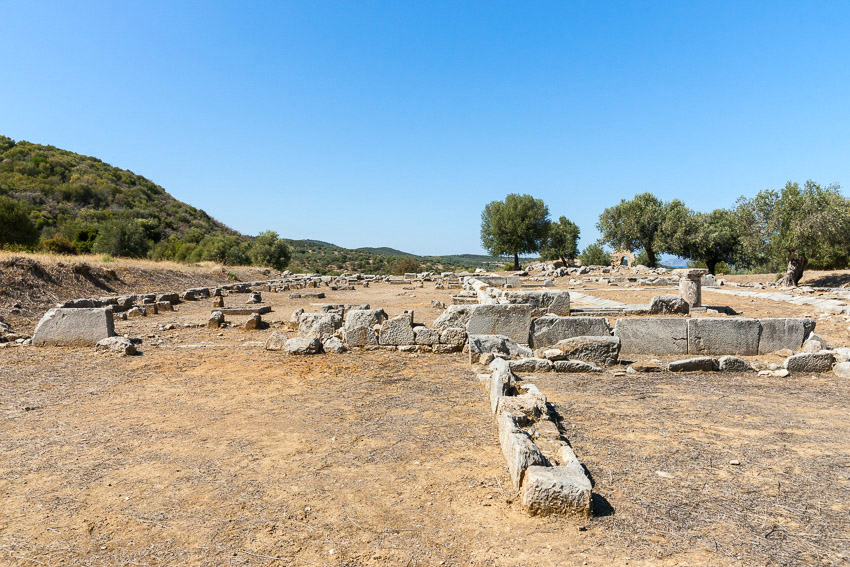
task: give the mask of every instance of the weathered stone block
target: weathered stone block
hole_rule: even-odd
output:
[[[688,320],[688,354],[739,355],[756,355],[759,351],[760,324],[758,319],[738,318],[696,318]]]
[[[515,491],[519,491],[523,483],[523,478],[528,468],[537,465],[544,466],[548,463],[528,434],[520,429],[516,424],[513,415],[508,412],[503,412],[498,421],[500,444],[505,457],[511,478],[512,485]]]
[[[112,310],[107,308],[55,308],[48,311],[39,322],[35,329],[32,339],[32,344],[38,346],[94,346],[101,340],[114,335],[114,322]]]
[[[614,335],[621,339],[621,353],[626,354],[688,354],[688,321],[684,318],[647,318],[624,318],[618,319],[614,329]]]
[[[564,358],[596,363],[605,366],[610,366],[617,363],[621,346],[620,338],[613,336],[580,336],[562,340],[550,348],[560,350]],[[545,350],[549,350],[548,346]]]
[[[553,363],[553,369],[555,372],[566,373],[589,373],[602,372],[602,369],[594,364],[576,360],[560,360]]]
[[[436,329],[432,329],[422,326],[413,327],[415,344],[420,345],[432,345],[440,343],[440,331]]]
[[[731,355],[721,357],[718,361],[718,370],[726,372],[750,372],[752,369],[748,363],[742,359]]]
[[[784,363],[785,369],[792,373],[798,372],[815,373],[827,372],[831,370],[835,360],[834,355],[830,352],[821,352],[817,353],[806,353],[793,355],[787,358]]]
[[[652,298],[649,308],[649,314],[688,314],[691,306],[680,296],[669,294],[671,295],[656,296]]]
[[[379,343],[382,345],[392,345],[396,346],[403,345],[412,345],[415,341],[415,336],[412,324],[413,313],[406,312],[385,321],[381,325],[379,336]]]
[[[670,362],[667,369],[671,372],[685,372],[714,371],[718,369],[718,363],[716,359],[709,357],[696,357],[687,359]]]
[[[525,373],[538,372],[546,372],[552,370],[552,362],[544,358],[525,358],[518,360],[513,360],[509,361],[509,366],[513,372],[521,372]]]
[[[512,389],[516,379],[506,360],[497,358],[490,363],[491,376],[490,385],[490,396],[491,410],[495,413],[498,407],[499,398],[507,394]]]
[[[578,514],[589,515],[592,510],[592,488],[591,483],[580,464],[571,464],[564,466],[547,467],[545,466],[531,465],[526,468],[520,497],[522,506],[532,515],[567,514]]]
[[[491,353],[496,354],[501,354],[510,357],[518,357],[529,356],[532,354],[529,348],[519,345],[510,338],[500,335],[471,335],[469,338],[469,346],[470,362],[473,363],[477,361],[481,354]]]
[[[763,318],[758,320],[761,326],[761,332],[758,350],[759,354],[764,354],[773,352],[784,349],[797,350],[802,346],[806,331],[803,319],[795,318]]]
[[[611,329],[605,317],[571,317],[545,316],[534,319],[531,325],[531,346],[536,349],[557,344],[560,340],[580,336],[611,336]]]
[[[283,350],[286,354],[299,355],[303,355],[318,354],[322,353],[322,342],[317,338],[301,337],[287,339],[283,346]]]
[[[446,345],[452,345],[462,347],[467,342],[467,333],[465,328],[455,327],[446,327],[441,330],[440,335],[440,343]]]
[[[342,319],[340,315],[333,313],[302,313],[299,318],[298,336],[323,340],[334,335],[337,329],[341,327],[342,323]]]
[[[451,305],[433,322],[433,327],[438,329],[453,328],[466,328],[467,323],[471,317],[472,311],[475,305]]]
[[[504,335],[521,344],[528,344],[531,324],[531,316],[532,306],[525,304],[513,304],[503,305],[496,304],[472,306],[472,312],[466,327],[469,335]]]
[[[348,311],[345,320],[345,329],[348,330],[360,327],[372,327],[380,324],[388,318],[383,309],[353,309]]]

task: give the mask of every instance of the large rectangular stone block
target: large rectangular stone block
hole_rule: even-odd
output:
[[[98,341],[114,335],[114,322],[112,309],[103,308],[55,308],[48,311],[39,322],[32,337],[32,344],[40,346],[95,346]]]
[[[644,318],[622,318],[617,320],[613,334],[621,339],[621,354],[688,354],[688,331],[687,320],[683,318],[668,318],[646,317]]]
[[[531,339],[532,348],[536,349],[557,344],[560,340],[581,336],[611,336],[611,330],[605,317],[569,317],[545,316],[537,318],[532,322]]]
[[[504,304],[529,304],[538,309],[547,309],[549,315],[570,316],[570,292],[566,290],[524,290],[520,291],[506,291],[499,293],[498,302]]]
[[[740,318],[693,318],[688,320],[688,354],[724,355],[757,355],[759,351],[759,339],[761,327],[758,319]]]
[[[759,320],[761,327],[761,333],[759,341],[759,354],[764,354],[774,352],[783,349],[797,350],[801,348],[806,332],[805,320],[800,318],[763,318]]]
[[[468,335],[504,335],[521,344],[528,344],[531,324],[531,318],[532,306],[525,304],[519,304],[503,305],[495,304],[473,306],[469,320],[466,325]]]

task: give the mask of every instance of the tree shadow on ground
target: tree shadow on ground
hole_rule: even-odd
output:
[[[845,273],[841,274],[831,274],[822,276],[811,280],[807,280],[803,285],[815,287],[844,287],[850,285],[850,273]]]

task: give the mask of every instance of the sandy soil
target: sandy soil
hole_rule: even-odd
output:
[[[248,332],[237,326],[214,330],[195,326],[210,317],[210,301],[183,303],[176,312],[117,322],[117,332],[143,338],[141,357],[122,357],[81,349],[6,347],[0,356],[0,563],[18,565],[571,565],[841,565],[850,561],[850,419],[850,385],[830,375],[781,379],[728,375],[543,375],[535,379],[562,419],[563,429],[594,479],[594,518],[532,518],[523,513],[512,492],[486,396],[465,356],[375,352],[300,358],[262,350],[260,345],[272,331],[288,331],[291,311],[318,303],[369,303],[393,314],[413,308],[416,320],[430,325],[441,309],[431,307],[431,300],[448,301],[453,291],[428,287],[411,290],[387,284],[328,294],[324,300],[289,299],[287,294],[262,293],[273,309],[268,330]],[[745,316],[796,316],[796,306],[749,300],[739,306]],[[644,291],[615,288],[595,294],[637,304]],[[243,305],[247,294],[227,295],[226,306]],[[231,317],[236,326],[248,317]],[[177,329],[160,330],[172,321]]]

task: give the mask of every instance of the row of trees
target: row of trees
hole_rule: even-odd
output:
[[[643,193],[604,210],[597,223],[601,236],[600,242],[587,247],[579,257],[583,264],[607,264],[609,260],[602,245],[639,252],[647,266],[656,267],[660,254],[672,254],[689,260],[695,265],[703,265],[713,274],[722,263],[740,270],[776,271],[784,270],[780,284],[796,286],[806,268],[833,269],[847,267],[850,262],[850,203],[835,185],[823,187],[811,180],[801,185],[790,181],[780,190],[763,190],[750,199],[742,197],[729,209],[717,209],[708,213],[691,211],[681,200],[663,201],[650,193]],[[505,200],[488,203],[482,213],[481,237],[483,246],[493,254],[513,254],[515,269],[519,269],[519,254],[540,252],[542,259],[567,261],[576,258],[579,228],[563,216],[556,222],[550,221],[548,209],[542,201],[531,196],[511,194]]]
[[[25,205],[18,201],[5,196],[0,196],[0,246],[34,249],[63,254],[93,253],[109,255],[114,257],[149,258],[156,260],[170,260],[186,262],[213,261],[228,265],[251,265],[284,269],[289,263],[292,255],[289,245],[273,231],[262,232],[255,238],[222,234],[210,234],[198,228],[190,228],[181,236],[173,235],[155,242],[156,233],[152,234],[148,220],[125,217],[112,218],[100,224],[87,224],[81,227],[69,224],[68,236],[59,231],[47,238],[42,239]]]

